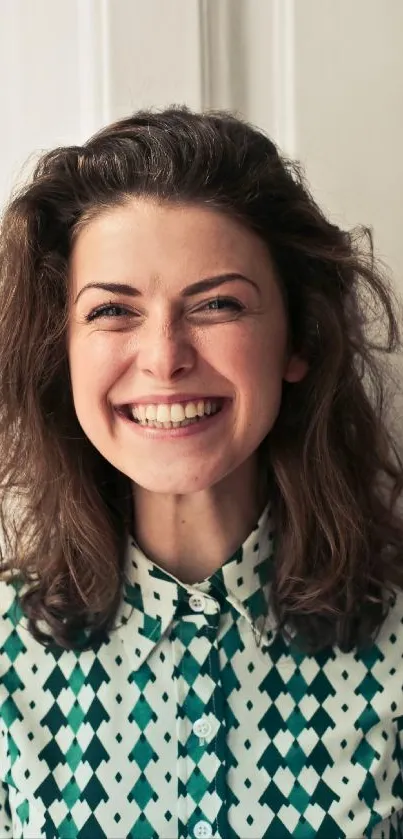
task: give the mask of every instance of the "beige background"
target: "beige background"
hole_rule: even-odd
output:
[[[195,108],[207,106],[235,108],[266,131],[289,153],[304,162],[315,195],[334,218],[342,224],[361,222],[373,226],[377,251],[393,269],[396,284],[403,289],[403,154],[403,0],[161,0],[0,0],[0,111],[2,122],[0,145],[0,204],[4,202],[25,161],[35,151],[61,143],[80,142],[104,123],[142,106],[186,103]]]

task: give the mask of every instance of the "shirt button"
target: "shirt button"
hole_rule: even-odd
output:
[[[201,820],[195,824],[194,829],[194,836],[198,839],[207,839],[207,837],[212,837],[213,833],[211,825],[207,821]]]
[[[193,732],[198,736],[204,738],[208,736],[211,732],[211,724],[205,719],[201,718],[196,720],[193,726]]]
[[[205,598],[200,594],[192,594],[189,599],[189,604],[191,608],[194,612],[202,612],[205,607]]]

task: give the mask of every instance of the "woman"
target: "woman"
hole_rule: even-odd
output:
[[[105,129],[81,147],[60,148],[42,157],[30,183],[9,203],[2,230],[0,323],[3,557],[0,618],[1,836],[26,837],[270,837],[403,837],[402,724],[403,525],[396,508],[402,492],[402,465],[383,418],[380,353],[398,349],[398,327],[391,294],[369,255],[352,236],[329,223],[311,197],[300,174],[263,134],[227,113],[197,114],[177,107],[160,113],[140,112]],[[371,343],[369,314],[384,318],[385,345]]]

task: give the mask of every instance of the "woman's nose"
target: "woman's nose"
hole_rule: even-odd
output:
[[[141,335],[137,357],[137,364],[141,371],[161,381],[167,381],[184,375],[194,367],[196,356],[196,351],[181,325],[166,324],[158,327],[150,327]]]

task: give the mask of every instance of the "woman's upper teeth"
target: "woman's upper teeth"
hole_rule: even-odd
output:
[[[136,405],[131,406],[133,418],[143,421],[147,420],[161,422],[180,422],[186,419],[191,419],[206,414],[210,414],[215,408],[215,403],[210,400],[201,400],[197,401],[190,401],[185,403]]]

